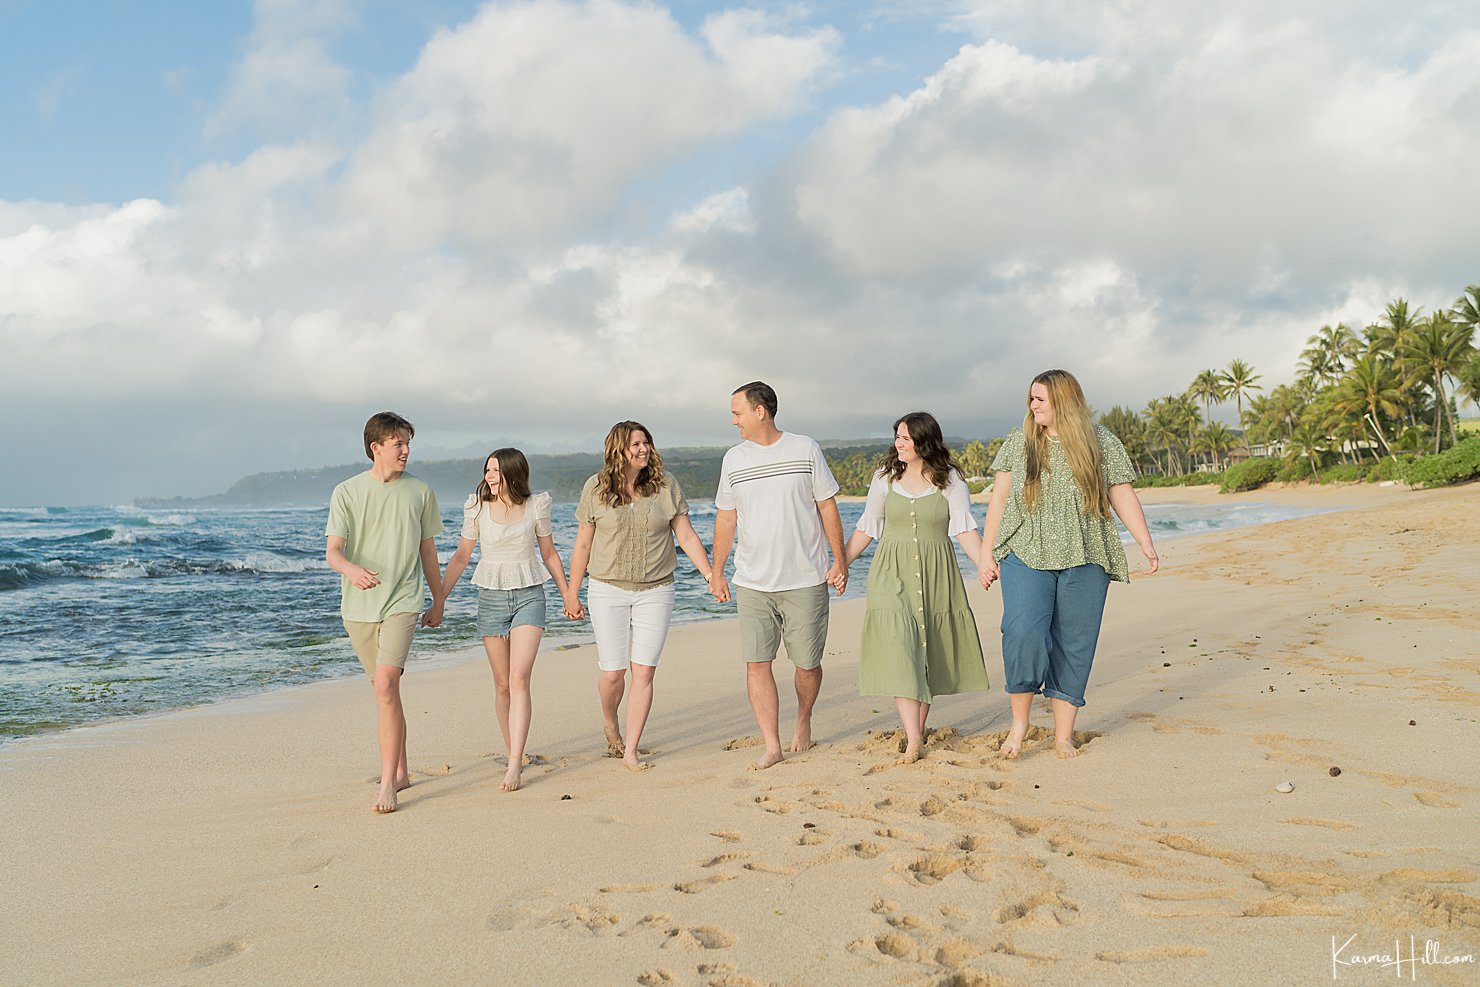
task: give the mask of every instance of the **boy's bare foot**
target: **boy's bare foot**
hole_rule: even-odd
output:
[[[499,786],[500,791],[509,792],[519,791],[521,781],[521,769],[519,765],[511,765]]]
[[[1056,751],[1059,758],[1070,758],[1078,756],[1079,751],[1078,746],[1071,737],[1068,739],[1056,739],[1055,744]]]
[[[924,755],[923,749],[919,746],[912,745],[907,747],[902,756],[897,763],[902,765],[911,764],[920,761]]]
[[[1002,745],[999,752],[1005,759],[1016,759],[1020,753],[1028,728],[1027,723],[1020,725],[1014,724]]]
[[[379,814],[391,813],[397,810],[398,805],[396,789],[393,785],[382,785],[372,810]]]
[[[815,745],[810,734],[810,727],[806,728],[798,728],[795,733],[790,746],[789,751],[793,753],[799,753],[809,750]]]
[[[774,752],[767,751],[758,759],[747,767],[748,770],[764,770],[779,763],[783,760],[783,754],[779,751]]]

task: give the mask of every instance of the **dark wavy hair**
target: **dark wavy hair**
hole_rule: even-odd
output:
[[[952,470],[964,480],[964,471],[945,444],[942,432],[936,419],[928,412],[918,411],[909,413],[896,420],[890,436],[896,435],[900,424],[905,425],[918,455],[923,461],[923,472],[927,480],[943,490],[949,482]],[[899,459],[892,437],[890,448],[880,461],[879,472],[892,482],[903,476],[907,466]]]
[[[598,476],[598,496],[610,507],[619,507],[629,502],[625,487],[626,451],[634,432],[643,432],[650,446],[649,464],[638,472],[634,485],[640,498],[650,496],[662,488],[666,480],[661,457],[656,448],[651,431],[638,422],[629,420],[617,423],[610,429],[604,443],[604,465]]]
[[[501,489],[507,493],[507,500],[514,505],[524,504],[531,495],[529,480],[529,466],[526,458],[522,452],[516,448],[501,448],[493,451],[485,460],[484,472],[486,474],[489,461],[498,460],[501,476]],[[485,478],[480,480],[476,490],[476,495],[480,501],[493,501],[495,497]]]

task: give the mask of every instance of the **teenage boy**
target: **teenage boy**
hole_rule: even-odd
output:
[[[405,472],[414,428],[407,420],[392,412],[381,412],[368,419],[364,431],[364,449],[373,466],[368,470],[337,485],[331,496],[327,529],[326,562],[341,575],[341,617],[353,647],[374,687],[378,710],[378,735],[381,758],[381,784],[373,810],[382,814],[397,810],[397,793],[410,785],[406,750],[406,721],[400,694],[400,681],[419,620],[427,627],[440,624],[440,615],[422,616],[422,581],[436,598],[441,583],[434,538],[443,528],[435,494],[427,484]]]
[[[720,603],[731,599],[723,568],[739,531],[734,577],[743,658],[747,668],[747,692],[767,749],[750,767],[753,771],[767,768],[783,760],[779,730],[779,700],[772,664],[783,641],[793,668],[798,708],[791,752],[812,748],[811,715],[823,681],[821,663],[828,625],[828,585],[842,595],[847,583],[842,524],[835,498],[839,488],[816,441],[806,436],[779,430],[775,424],[778,397],[770,386],[758,380],[733,391],[730,414],[743,442],[728,450],[723,460],[716,502],[713,593]]]

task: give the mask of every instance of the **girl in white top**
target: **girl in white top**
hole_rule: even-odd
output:
[[[551,538],[551,496],[548,492],[530,493],[528,461],[518,449],[501,448],[487,456],[483,480],[464,505],[464,523],[459,547],[447,565],[440,592],[433,605],[437,615],[470,561],[476,544],[482,553],[472,579],[479,594],[479,629],[496,684],[496,712],[508,755],[508,769],[499,789],[514,792],[520,787],[523,757],[531,718],[530,679],[546,620],[544,582],[553,577],[567,611],[580,604],[569,592],[563,565]]]

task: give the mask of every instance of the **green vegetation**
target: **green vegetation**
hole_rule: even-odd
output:
[[[1480,478],[1480,435],[1467,437],[1452,448],[1440,454],[1421,457],[1409,462],[1401,472],[1401,479],[1409,485],[1431,487],[1463,482]]]
[[[1255,489],[1277,479],[1281,468],[1279,461],[1271,458],[1254,458],[1234,465],[1224,472],[1220,484],[1220,492],[1226,493],[1243,491]]]

